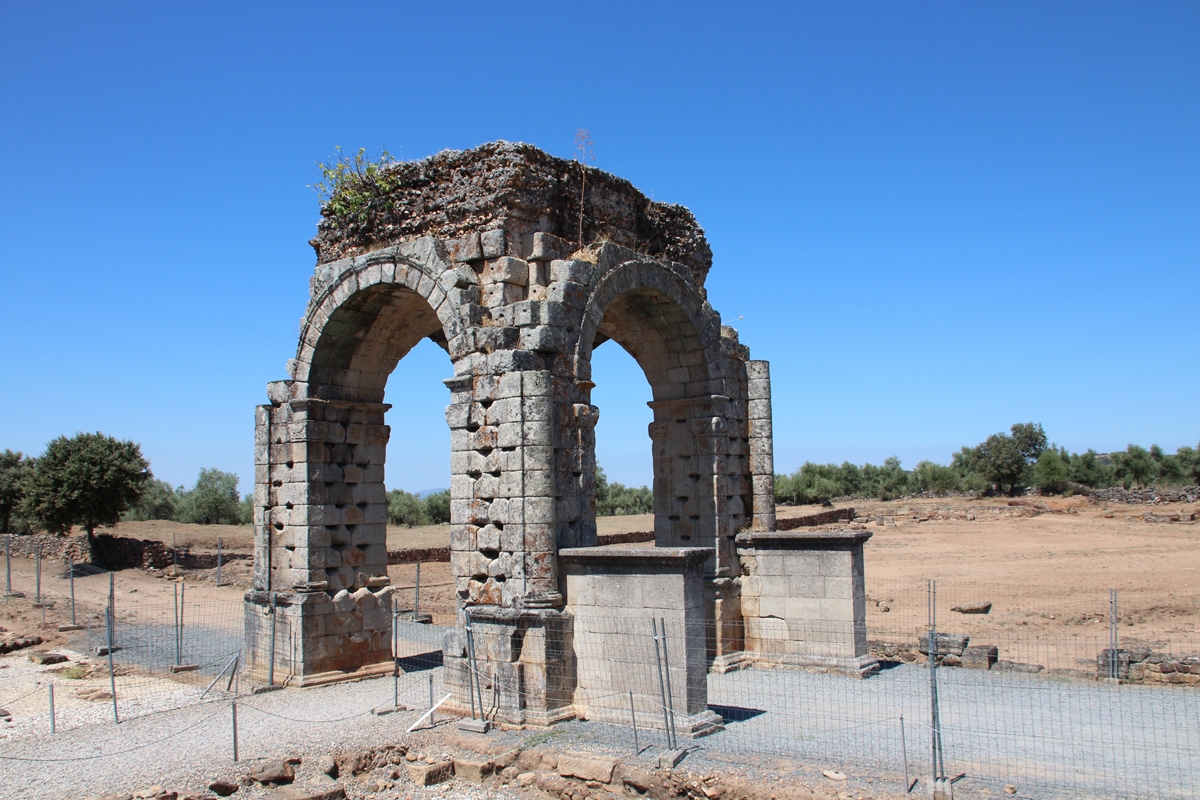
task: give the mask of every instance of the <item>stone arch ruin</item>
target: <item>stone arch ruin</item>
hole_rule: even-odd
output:
[[[707,302],[704,283],[712,258],[702,231],[686,208],[651,202],[626,181],[524,145],[501,142],[390,167],[395,179],[357,220],[325,217],[313,242],[318,257],[296,356],[288,364],[289,379],[268,384],[269,403],[256,409],[255,586],[246,595],[247,669],[301,686],[392,670],[384,466],[390,430],[384,421],[386,380],[398,361],[424,337],[444,348],[452,365],[445,416],[451,432],[451,558],[461,622],[469,611],[493,678],[503,686],[520,686],[503,713],[510,722],[543,724],[574,715],[580,680],[562,666],[575,619],[569,574],[605,573],[606,566],[564,568],[564,553],[584,565],[597,541],[594,492],[596,407],[590,404],[592,349],[610,340],[629,351],[646,375],[654,417],[649,429],[654,471],[655,544],[703,588],[703,600],[690,612],[727,631],[701,647],[700,659],[715,659],[745,648],[739,595],[741,532],[775,528],[769,374]],[[451,675],[462,673],[462,643],[450,634],[444,656]],[[460,675],[447,681],[461,696],[467,681]]]

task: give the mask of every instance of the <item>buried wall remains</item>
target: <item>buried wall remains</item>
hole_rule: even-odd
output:
[[[721,632],[705,651],[740,647],[738,532],[774,528],[769,374],[765,362],[755,361],[706,300],[704,283],[712,258],[702,232],[686,208],[651,202],[624,180],[523,145],[498,143],[389,167],[391,178],[360,216],[338,218],[327,211],[314,244],[319,257],[289,379],[271,384],[256,419],[255,579],[246,597],[247,668],[301,685],[391,669],[384,463],[391,430],[384,420],[386,380],[400,358],[425,337],[445,349],[451,450],[451,562],[461,621],[469,608],[488,676],[510,722],[545,723],[573,715],[570,584],[560,565],[559,550],[595,546],[595,427],[600,410],[591,404],[591,351],[611,340],[631,354],[646,376],[653,419],[648,431],[652,456],[656,547],[700,549],[704,614]],[[445,655],[452,676],[465,655],[452,636]],[[449,707],[466,710],[466,695],[459,690]]]

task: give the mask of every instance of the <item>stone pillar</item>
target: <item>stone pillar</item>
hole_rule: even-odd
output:
[[[751,661],[797,665],[862,677],[878,672],[879,663],[869,656],[867,645],[863,546],[872,534],[864,530],[841,532],[744,532],[737,537],[742,565],[741,608],[744,621],[746,655]]]
[[[291,381],[269,385],[272,404],[258,407],[256,418],[255,560],[254,586],[246,595],[246,664],[257,680],[272,677],[277,682],[305,685],[390,669],[390,588],[387,574],[386,503],[383,480],[388,428],[383,422],[386,404],[296,398]]]
[[[727,469],[729,433],[727,420],[728,398],[717,396],[650,402],[655,418],[648,429],[652,444],[654,479],[655,540],[658,547],[704,547],[712,549],[704,571],[711,576],[736,574],[733,539],[735,533],[729,507],[730,490]]]
[[[753,512],[752,525],[755,530],[773,530],[776,525],[774,489],[772,416],[769,365],[767,361],[757,360],[746,362],[747,382],[749,444],[749,467],[753,492]]]
[[[711,556],[710,548],[663,548],[607,547],[562,549],[559,554],[569,613],[573,618],[572,648],[577,680],[574,695],[575,710],[579,717],[623,724],[629,719],[628,692],[633,691],[640,725],[656,728],[662,724],[652,622],[665,621],[665,637],[677,731],[695,737],[721,728],[721,718],[708,710],[706,641],[708,634],[703,566]]]

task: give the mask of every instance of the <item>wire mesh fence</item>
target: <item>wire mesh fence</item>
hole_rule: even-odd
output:
[[[1043,797],[1200,797],[1200,635],[1197,635],[1195,595],[1103,591],[1060,596],[1052,588],[939,584],[935,595],[924,581],[868,584],[868,612],[863,629],[848,632],[842,625],[785,625],[777,639],[746,642],[738,657],[714,659],[713,642],[732,640],[708,622],[664,625],[662,620],[594,616],[572,626],[561,678],[593,739],[617,753],[679,746],[714,760],[780,755],[927,793],[927,783],[940,777],[966,788],[1001,794],[1008,783]],[[365,682],[361,697],[347,707],[297,713],[287,702],[253,694],[241,683],[244,603],[180,582],[167,599],[140,598],[123,588],[120,576],[98,576],[113,583],[106,603],[75,602],[74,621],[80,628],[66,631],[69,661],[56,665],[6,658],[7,669],[0,670],[0,705],[13,720],[4,728],[3,740],[35,737],[213,703],[213,713],[226,714],[238,706],[260,731],[274,725],[331,724],[382,712],[407,713],[415,726],[431,724],[429,714],[452,690],[444,678],[442,639],[447,627],[433,623],[403,591],[397,591],[394,612],[392,677]],[[865,639],[883,668],[866,679],[841,674],[810,656],[830,644]],[[497,715],[503,694],[512,695],[486,658],[472,664],[480,716]],[[54,613],[68,621],[71,599],[66,593],[21,585],[24,597],[7,597],[27,614]],[[515,691],[529,702],[537,702],[533,686],[519,685]],[[436,623],[453,623],[452,615],[439,614]]]

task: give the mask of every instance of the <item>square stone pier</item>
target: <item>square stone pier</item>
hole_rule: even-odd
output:
[[[864,529],[841,532],[813,532],[793,531],[743,532],[736,537],[741,566],[741,608],[744,622],[745,662],[794,665],[864,678],[878,671],[878,662],[869,656],[867,646],[863,546],[872,534]]]
[[[573,618],[572,652],[576,670],[574,704],[578,717],[628,725],[632,699],[639,726],[663,728],[662,697],[668,691],[675,713],[675,731],[693,738],[722,728],[722,718],[708,709],[706,640],[709,627],[703,566],[712,556],[711,548],[607,547],[560,549],[559,560],[568,603],[566,610]],[[657,630],[665,670],[659,672],[655,636]]]

